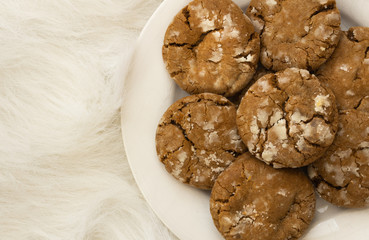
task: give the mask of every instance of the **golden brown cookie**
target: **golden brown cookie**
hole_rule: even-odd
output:
[[[268,69],[279,71],[289,67],[294,67],[311,70],[315,70],[327,60],[333,52],[339,40],[340,26],[340,14],[336,6],[335,0],[252,0],[247,10],[247,14],[252,21],[256,29],[260,33],[261,43],[261,63]]]
[[[369,113],[353,109],[340,112],[339,119],[339,129],[336,137],[333,143],[322,158],[312,164],[308,169],[309,175],[316,186],[318,193],[326,200],[338,206],[352,208],[369,206]]]
[[[172,105],[168,109],[164,114],[158,126],[156,134],[156,148],[160,160],[165,166],[166,170],[179,180],[183,182],[202,189],[210,189],[218,175],[240,154],[245,151],[245,147],[237,131],[236,122],[236,110],[234,105],[224,97],[219,95],[208,93],[188,96],[177,101]]]
[[[260,42],[258,34],[254,32],[254,27],[249,19],[236,4],[229,0],[195,0],[191,2],[176,15],[166,32],[164,39],[164,44],[162,49],[163,57],[167,69],[170,75],[180,87],[189,93],[193,94],[205,92],[210,92],[230,97],[245,87],[252,77],[255,71],[259,57],[260,47]]]
[[[224,172],[220,174],[213,187],[210,199],[210,211],[215,225],[219,231],[227,240],[234,239],[261,240],[274,240],[297,239],[301,236],[308,227],[313,217],[315,209],[315,196],[313,186],[306,175],[298,169],[275,169],[256,159],[247,152],[237,158]]]
[[[358,107],[369,94],[369,28],[365,27],[354,27],[341,34],[341,38],[338,46],[331,57],[317,72],[318,78],[332,90],[336,96],[338,109],[353,109]]]
[[[277,168],[282,167],[300,167],[308,165],[323,155],[326,150],[333,142],[337,129],[337,121],[338,115],[334,96],[328,88],[322,86],[319,80],[312,74],[305,70],[295,68],[291,68],[274,74],[268,74],[262,77],[253,84],[242,99],[239,107],[237,111],[237,123],[239,132],[249,151],[259,159]]]

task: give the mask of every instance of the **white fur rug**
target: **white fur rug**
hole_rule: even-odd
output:
[[[134,42],[143,26],[161,1],[157,0],[1,0],[0,6],[0,239],[50,239],[54,240],[79,239],[158,239],[162,240],[175,238],[161,223],[152,212],[136,187],[125,157],[120,129],[120,113],[123,79],[113,78],[121,61],[127,61]]]

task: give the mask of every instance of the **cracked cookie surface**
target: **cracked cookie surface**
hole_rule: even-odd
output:
[[[369,206],[369,113],[353,109],[340,112],[339,119],[339,129],[336,137],[333,143],[322,158],[310,165],[308,169],[309,176],[312,180],[322,198],[338,206],[352,208]]]
[[[205,92],[209,92],[223,95],[228,97],[235,94],[247,85],[254,73],[259,59],[260,47],[260,42],[259,35],[255,33],[253,25],[249,19],[236,4],[229,0],[195,0],[191,2],[176,15],[173,21],[169,26],[164,37],[164,44],[162,50],[163,58],[167,69],[170,75],[181,88],[191,94],[195,94]]]
[[[332,143],[337,131],[338,114],[334,95],[331,90],[321,85],[320,81],[306,70],[291,68],[280,72],[265,75],[256,81],[247,92],[243,98],[237,111],[237,124],[239,132],[250,153],[259,159],[276,168],[287,167],[295,168],[305,166],[313,162],[323,155],[326,150]]]
[[[367,105],[367,109],[369,110],[368,104],[369,82],[369,28],[365,27],[354,27],[343,33],[342,32],[339,44],[329,60],[321,66],[317,73],[318,78],[333,91],[336,96],[337,104],[339,110],[352,109],[357,108],[361,105]]]
[[[220,173],[235,160],[235,158],[246,150],[246,149],[237,131],[236,122],[236,109],[234,105],[224,97],[216,94],[206,93],[188,96],[177,101],[169,107],[162,117],[158,126],[156,134],[156,148],[160,161],[164,164],[167,171],[180,181],[202,189],[210,189],[213,185],[215,180]]]
[[[259,63],[255,73],[253,77],[245,88],[241,91],[229,99],[232,103],[233,103],[238,107],[240,103],[242,98],[246,93],[249,88],[260,78],[265,75],[273,72],[266,69],[260,64]]]
[[[225,239],[272,240],[297,239],[301,236],[308,227],[313,217],[315,209],[315,196],[313,186],[306,175],[298,169],[275,169],[269,166],[253,157],[248,153],[244,153],[221,174],[216,181],[212,190],[210,200],[210,210],[214,223]]]
[[[261,41],[261,53],[260,55],[261,63],[268,69],[279,71],[289,67],[294,67],[311,70],[315,70],[321,65],[330,57],[338,43],[340,30],[340,14],[336,6],[335,0],[251,0],[247,13],[260,35]]]

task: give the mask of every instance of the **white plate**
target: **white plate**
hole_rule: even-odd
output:
[[[167,108],[176,100],[187,95],[175,85],[174,81],[170,79],[163,62],[161,52],[165,32],[173,17],[186,5],[191,1],[188,0],[165,0],[152,16],[142,32],[132,59],[130,72],[126,79],[123,105],[122,110],[122,131],[127,155],[133,174],[140,189],[146,199],[158,216],[168,227],[173,233],[183,240],[219,240],[223,239],[214,226],[209,211],[209,192],[196,189],[187,185],[180,183],[167,173],[164,167],[157,158],[155,147],[155,131],[160,118]],[[330,240],[352,239],[359,240],[369,239],[369,209],[359,210],[345,210],[337,208],[320,199],[317,203],[317,213],[308,233],[304,236],[305,240],[319,239]],[[355,25],[369,26],[369,16],[367,12],[369,8],[369,1],[363,0],[348,1],[342,0],[337,0],[338,6],[342,13],[343,29]],[[239,1],[235,1],[243,8],[247,7],[249,1]]]

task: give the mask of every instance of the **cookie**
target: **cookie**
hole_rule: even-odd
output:
[[[160,161],[164,164],[167,171],[180,181],[202,189],[210,189],[213,185],[216,178],[238,155],[245,151],[245,147],[237,131],[236,122],[236,109],[234,105],[224,97],[219,95],[208,93],[193,95],[182,98],[169,107],[161,119],[156,131],[156,148]]]
[[[339,44],[331,57],[317,72],[318,78],[332,90],[336,96],[338,109],[347,110],[357,108],[363,101],[369,95],[369,28],[365,27],[354,27],[343,33],[342,32]]]
[[[162,53],[166,68],[171,76],[179,86],[190,94],[194,94],[208,92],[219,94],[226,96],[231,96],[244,88],[251,79],[255,71],[258,62],[260,50],[260,42],[258,34],[254,32],[254,27],[249,19],[237,5],[230,0],[195,0],[191,2],[177,14],[167,29],[164,39],[164,44],[162,48]]]
[[[322,198],[338,206],[352,208],[369,206],[369,113],[353,109],[340,112],[339,119],[339,129],[336,138],[331,146],[322,158],[315,162],[307,169],[310,177],[314,183],[318,192]]]
[[[261,63],[268,69],[279,71],[290,67],[294,67],[311,70],[315,70],[321,65],[330,57],[338,43],[340,30],[340,14],[336,6],[335,0],[252,0],[247,10],[247,14],[255,25],[256,30],[260,33],[261,43]]]
[[[225,239],[276,240],[293,239],[297,239],[305,232],[313,218],[315,210],[315,195],[313,186],[306,175],[299,169],[275,169],[256,159],[247,152],[238,158],[219,176],[215,183],[211,193],[210,202],[210,211],[215,225]]]
[[[237,111],[237,125],[240,134],[249,151],[259,159],[277,168],[284,167],[290,167],[294,168],[308,165],[323,155],[326,150],[333,142],[337,129],[337,122],[338,114],[335,101],[335,97],[329,89],[321,85],[320,81],[306,70],[291,68],[274,74],[268,74],[262,77],[253,84],[242,99],[239,107]]]

